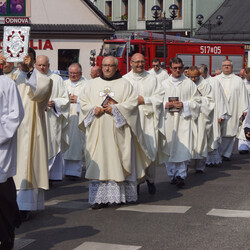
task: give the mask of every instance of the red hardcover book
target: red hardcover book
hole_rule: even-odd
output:
[[[170,97],[168,98],[169,102],[172,102],[179,101],[179,97]],[[180,109],[178,108],[172,107],[174,108],[169,108],[169,112],[180,112]]]
[[[107,95],[105,99],[101,105],[103,108],[105,104],[106,105],[117,104],[118,102],[113,99],[113,98],[108,95]]]

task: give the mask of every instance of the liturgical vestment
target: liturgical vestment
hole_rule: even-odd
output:
[[[16,188],[12,177],[16,174],[17,150],[17,130],[24,116],[24,112],[22,102],[17,88],[15,82],[6,76],[0,76],[0,238],[1,246],[6,241],[13,237],[15,228],[20,225],[20,221],[18,207],[16,200]]]
[[[62,154],[67,150],[69,146],[68,128],[70,105],[70,103],[67,89],[62,78],[58,75],[53,73],[49,70],[47,75],[53,82],[53,86],[51,95],[50,100],[53,100],[55,104],[55,108],[48,107],[46,113],[47,136],[48,150],[48,154],[50,177],[51,180],[62,180],[63,171],[62,168]]]
[[[136,179],[140,179],[144,177],[146,169],[151,162],[148,156],[142,136],[138,110],[138,97],[131,84],[126,80],[122,78],[111,80],[96,78],[91,83],[86,85],[79,96],[80,109],[79,126],[86,134],[87,139],[86,144],[86,178],[90,180],[90,203],[117,203],[129,201],[134,201],[137,199],[136,188]],[[94,108],[101,105],[107,95],[113,98],[118,103],[114,105],[113,112],[118,112],[121,116],[121,120],[125,119],[125,124],[121,126],[116,125],[120,123],[119,120],[115,121],[115,117],[120,117],[115,114],[113,115],[105,114],[98,118],[94,116],[92,121],[88,126],[87,121],[88,117],[93,117]],[[105,194],[97,200],[91,198],[95,189],[102,188]],[[112,190],[116,190],[120,193],[125,189],[123,198],[116,200],[116,195]],[[91,185],[93,180],[99,181],[99,185],[95,186]],[[133,174],[132,161],[134,162],[136,172]],[[133,175],[134,177],[131,182],[126,180]],[[112,189],[110,195],[108,195],[109,186]],[[130,188],[134,189],[130,193]]]
[[[222,127],[222,135],[223,141],[221,146],[221,150],[222,156],[231,157],[232,152],[234,147],[235,137],[238,135],[240,126],[240,119],[243,113],[247,111],[249,102],[248,92],[244,84],[242,79],[234,74],[226,75],[222,73],[216,77],[222,86],[223,89],[226,96],[231,113],[231,117],[223,122]]]
[[[77,103],[70,103],[70,107],[69,128],[69,147],[63,155],[64,163],[64,174],[72,176],[80,177],[82,173],[82,160],[84,159],[85,147],[85,135],[82,130],[78,129],[78,120]],[[82,76],[77,82],[73,82],[69,79],[64,81],[69,94],[72,95],[78,96],[82,88],[87,84],[87,80]]]
[[[20,94],[24,108],[25,115],[22,123],[19,128],[18,133],[17,160],[17,174],[14,178],[18,193],[17,199],[19,208],[21,210],[35,210],[43,208],[44,204],[37,205],[37,195],[39,194],[39,190],[45,190],[49,188],[48,179],[48,160],[46,136],[45,109],[49,100],[52,88],[52,81],[47,76],[40,74],[35,68],[29,80],[27,78],[25,73],[21,72],[16,81]]]

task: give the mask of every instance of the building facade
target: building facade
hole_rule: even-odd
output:
[[[103,14],[88,0],[37,0],[6,0],[0,2],[0,29],[3,34],[3,25],[28,25],[31,27],[30,38],[30,46],[36,50],[37,55],[45,55],[49,57],[50,61],[50,69],[57,70],[67,71],[69,65],[74,62],[79,62],[83,67],[83,74],[90,79],[89,73],[91,68],[90,63],[90,51],[95,49],[99,53],[104,39],[109,38],[114,34],[115,30],[113,26]]]
[[[114,26],[118,22],[124,22],[125,24],[124,30],[133,31],[139,31],[147,29],[146,20],[153,20],[151,9],[154,5],[158,5],[162,10],[166,12],[166,17],[169,18],[169,9],[170,5],[175,4],[178,6],[177,18],[173,21],[171,30],[168,30],[168,33],[178,33],[188,36],[190,31],[194,34],[194,32],[197,27],[196,17],[198,14],[202,14],[205,20],[219,8],[224,1],[224,0],[157,0],[92,0],[93,2],[99,9],[110,21],[114,22]]]

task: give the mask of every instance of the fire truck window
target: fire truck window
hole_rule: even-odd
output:
[[[133,56],[135,53],[139,53],[139,45],[131,45],[130,47],[130,51],[129,56]]]
[[[146,58],[146,46],[145,45],[141,45],[141,54],[143,54]]]
[[[79,62],[79,49],[59,49],[58,52],[58,70],[60,70],[67,71],[70,64],[74,63],[75,62]]]
[[[239,74],[239,73],[243,66],[243,57],[239,55],[231,55],[227,57],[229,58],[227,59],[230,59],[232,61],[233,65],[233,73],[238,74]]]
[[[221,69],[222,67],[222,63],[226,58],[226,56],[219,56],[213,55],[212,57],[212,61],[211,74],[213,75],[215,74],[215,70],[217,69]]]
[[[125,49],[126,44],[124,43],[109,43],[111,44],[105,43],[101,52],[100,56],[106,56],[111,55],[115,57],[122,57],[123,55],[123,53]]]
[[[208,66],[208,68],[210,68],[210,64],[209,57],[208,55],[196,55],[195,58],[195,65],[198,66],[201,64],[204,64]]]
[[[189,67],[193,65],[193,55],[188,55],[180,54],[176,56],[180,57],[182,59],[184,66],[189,66]]]
[[[163,58],[164,56],[164,47],[162,46],[156,46],[155,55],[155,57],[159,58]],[[167,55],[167,51],[166,52],[166,57]],[[167,48],[165,49],[167,50]]]

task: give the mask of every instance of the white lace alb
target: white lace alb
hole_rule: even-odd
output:
[[[137,199],[137,182],[132,182],[126,181],[118,183],[119,182],[111,181],[90,181],[89,184],[89,202],[90,204],[99,203],[97,204],[106,203],[116,203],[135,202]]]

